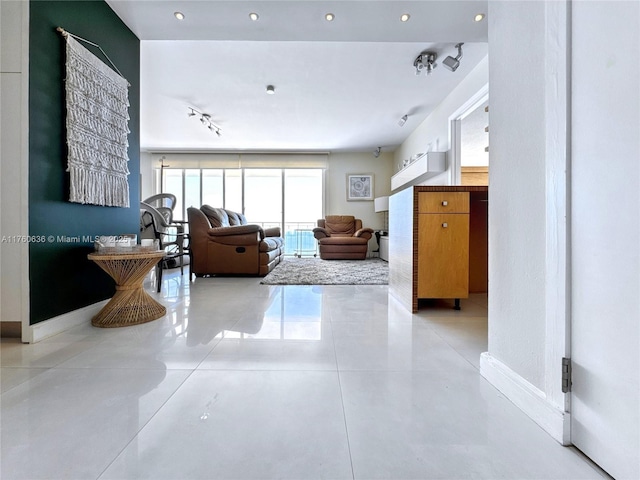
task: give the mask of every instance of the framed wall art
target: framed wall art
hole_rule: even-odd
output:
[[[373,201],[374,197],[374,174],[347,174],[347,201]]]

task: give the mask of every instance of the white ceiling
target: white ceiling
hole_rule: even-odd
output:
[[[150,151],[373,151],[377,145],[388,151],[399,145],[432,110],[487,54],[487,21],[473,22],[475,13],[486,13],[487,0],[460,1],[310,0],[303,1],[239,0],[106,0],[110,6],[141,40],[141,148]],[[437,52],[439,65],[431,76],[416,76],[413,61],[424,49]],[[188,106],[210,114],[214,123],[223,129],[220,137],[205,128],[196,117],[187,118]],[[462,63],[455,73],[440,65],[445,56],[458,54],[453,45],[464,41]],[[266,95],[266,87],[269,83],[275,86],[276,95]],[[173,14],[178,10],[186,14],[183,21],[177,21]],[[249,19],[249,12],[257,12],[261,17],[255,23]],[[410,13],[411,19],[404,23],[399,21],[401,13]],[[405,113],[410,117],[402,128],[397,122]],[[334,22],[327,22],[323,17],[328,12],[335,14]]]

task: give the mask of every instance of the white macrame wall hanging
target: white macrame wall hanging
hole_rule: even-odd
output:
[[[69,201],[77,203],[121,207],[129,207],[128,162],[128,123],[129,117],[128,82],[75,40],[68,32],[62,31],[66,41],[66,102],[67,114],[66,125],[68,150],[67,169],[70,175],[70,190]]]

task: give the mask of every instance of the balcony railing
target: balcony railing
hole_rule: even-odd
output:
[[[312,230],[318,225],[314,222],[288,222],[284,224],[283,236],[285,244],[285,256],[315,256],[317,253],[317,243]],[[281,227],[281,223],[271,222],[251,222],[251,223],[260,225],[264,228],[277,227]]]

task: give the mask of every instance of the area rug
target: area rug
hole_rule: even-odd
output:
[[[387,285],[389,276],[388,263],[378,258],[374,258],[363,260],[322,260],[318,258],[285,258],[274,270],[262,279],[261,284],[270,285]]]

